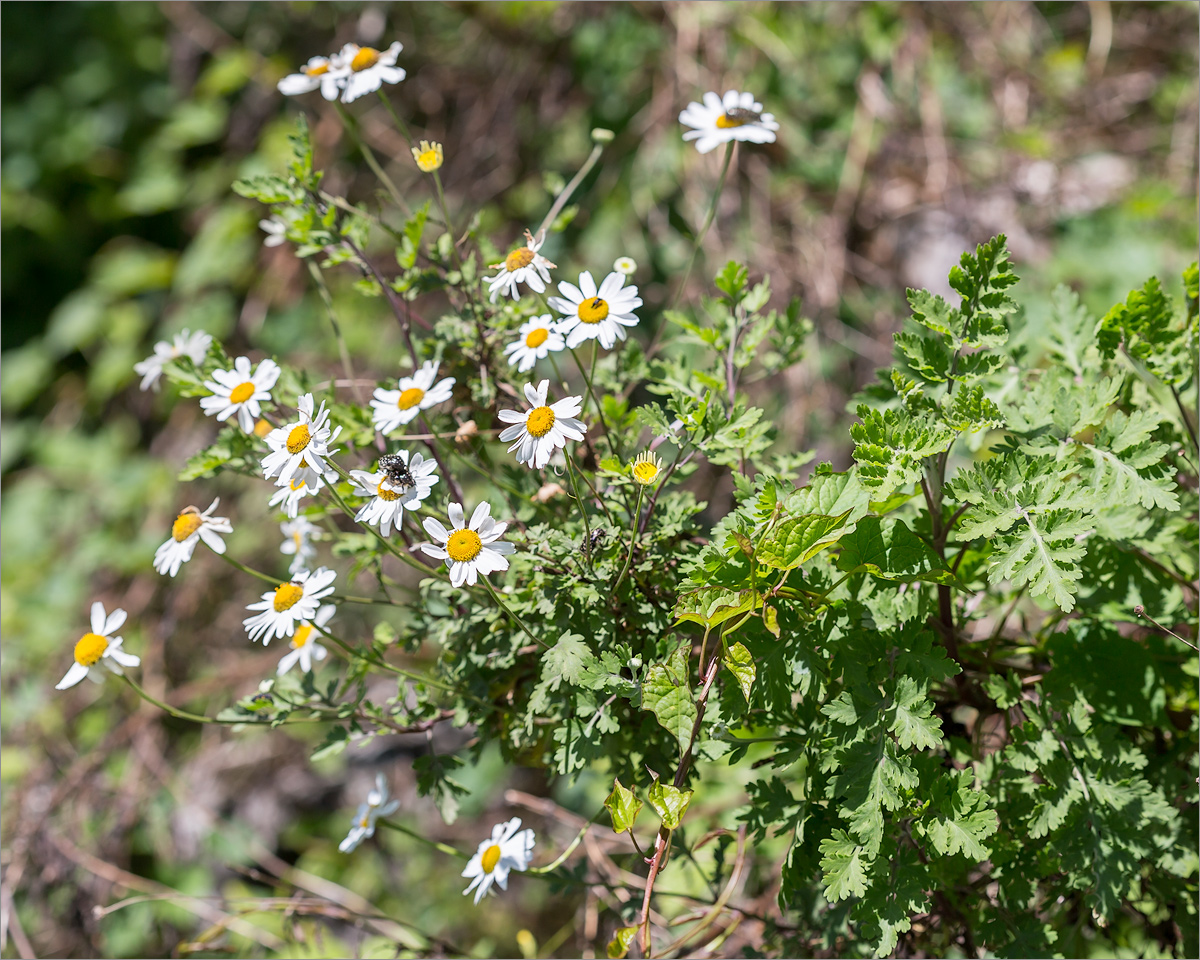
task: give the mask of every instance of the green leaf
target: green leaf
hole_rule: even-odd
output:
[[[848,527],[845,522],[851,511],[847,510],[838,516],[812,515],[787,518],[771,526],[757,546],[756,555],[760,563],[781,570],[789,570],[801,565],[823,549],[836,542]]]
[[[837,561],[837,568],[848,573],[866,572],[884,579],[904,582],[923,581],[944,584],[956,582],[953,573],[946,568],[943,560],[901,520],[891,518],[865,517],[857,525],[853,532],[842,537],[840,543],[841,551]]]
[[[908,676],[901,676],[897,680],[893,706],[893,717],[890,727],[902,747],[933,750],[942,745],[941,719],[932,716],[933,704],[925,695],[926,684]]]
[[[748,704],[756,676],[756,666],[748,649],[739,641],[729,646],[723,659],[723,663],[735,677]]]
[[[689,657],[690,645],[684,645],[677,648],[665,662],[652,663],[648,668],[642,686],[642,708],[653,712],[661,725],[677,739],[681,754],[688,748],[698,712],[691,696],[689,681]]]
[[[995,403],[984,395],[981,387],[977,385],[964,386],[954,393],[948,407],[943,412],[946,423],[957,430],[965,432],[977,432],[984,429],[1003,426],[1005,418]]]
[[[663,826],[670,830],[678,827],[686,811],[694,792],[690,790],[682,791],[671,785],[666,785],[656,778],[648,789],[647,800],[661,818]]]
[[[616,929],[613,939],[607,944],[606,953],[609,960],[623,960],[626,956],[640,927],[635,925]]]
[[[729,261],[719,274],[714,277],[714,284],[732,301],[737,301],[745,287],[748,279],[748,272],[746,267],[734,261]]]
[[[676,603],[674,614],[680,621],[691,621],[713,628],[757,608],[761,602],[761,596],[755,588],[735,589],[718,586],[709,586],[681,593]]]
[[[595,664],[596,659],[581,635],[568,632],[563,634],[554,646],[545,652],[543,658],[542,677],[557,676],[573,685],[581,685],[587,670]]]
[[[643,805],[632,790],[625,788],[616,777],[614,787],[604,804],[610,813],[614,832],[619,833],[631,830]]]
[[[864,848],[849,837],[845,830],[835,829],[830,837],[822,840],[818,846],[822,855],[820,866],[824,873],[824,894],[827,899],[835,902],[854,896],[862,897],[867,891],[866,869],[870,864],[864,857]]]
[[[342,752],[350,743],[349,731],[344,727],[339,725],[331,728],[327,733],[324,741],[310,756],[310,760],[314,762],[334,756]]]
[[[851,425],[851,437],[855,441],[854,458],[857,462],[862,483],[872,488],[872,498],[879,500],[888,497],[896,488],[914,482],[922,475],[922,459],[947,450],[957,434],[948,427],[933,420],[929,414],[917,416],[897,409],[875,410],[861,404],[856,411],[862,422]]]

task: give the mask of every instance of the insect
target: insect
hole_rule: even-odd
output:
[[[586,556],[590,557],[597,547],[602,546],[604,540],[607,536],[607,531],[603,528],[598,528],[591,532],[589,539],[581,543],[581,552]]]
[[[416,485],[415,480],[404,458],[396,453],[380,457],[378,462],[379,468],[385,475],[387,482],[394,488],[401,488],[412,487]]]
[[[742,125],[750,123],[758,123],[761,119],[761,114],[752,110],[740,107],[734,107],[725,111],[725,116],[728,120],[736,122],[736,125]]]

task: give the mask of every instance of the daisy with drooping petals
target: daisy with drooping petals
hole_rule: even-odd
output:
[[[380,431],[386,434],[415,419],[421,411],[449,400],[456,378],[448,377],[434,384],[439,368],[433,361],[426,361],[413,376],[400,378],[396,390],[375,389],[371,400],[373,425]]]
[[[650,452],[642,452],[635,460],[631,466],[631,471],[634,481],[643,486],[647,486],[656,482],[660,475],[663,462],[661,458]]]
[[[277,676],[281,676],[287,672],[298,662],[303,672],[311,672],[313,668],[313,661],[323,661],[327,655],[327,650],[315,640],[336,611],[336,607],[331,604],[321,605],[313,621],[302,621],[298,626],[290,642],[291,649],[281,659],[277,667]]]
[[[74,662],[56,687],[60,691],[78,683],[86,676],[96,682],[102,682],[105,674],[99,668],[100,663],[114,674],[122,675],[124,667],[137,667],[141,659],[120,649],[124,638],[110,635],[125,622],[127,615],[123,609],[116,609],[106,617],[104,605],[98,601],[92,604],[90,615],[91,631],[82,636],[74,648]]]
[[[558,288],[563,297],[550,297],[547,303],[565,316],[558,324],[559,332],[567,335],[566,346],[571,350],[588,339],[597,339],[604,349],[611,349],[617,341],[626,339],[625,327],[637,326],[638,318],[632,312],[643,304],[636,286],[624,287],[626,277],[616,272],[611,272],[597,288],[591,273],[586,271],[580,275],[578,287],[568,282],[560,282]]]
[[[269,500],[268,505],[273,507],[282,504],[285,514],[291,519],[295,519],[298,513],[299,501],[306,496],[315,496],[325,485],[325,480],[321,472],[309,467],[306,460],[302,459],[296,471],[288,481],[276,483],[277,491]]]
[[[682,134],[685,141],[696,140],[696,147],[701,154],[706,154],[720,144],[735,140],[762,143],[774,142],[779,125],[771,114],[763,112],[763,105],[757,102],[751,92],[725,91],[723,98],[711,91],[704,94],[703,104],[692,101],[679,115],[679,121],[692,129]]]
[[[355,484],[355,495],[372,498],[355,515],[356,521],[379,526],[381,535],[385,537],[389,536],[393,528],[400,529],[405,508],[414,512],[439,480],[435,474],[436,461],[424,459],[421,453],[410,454],[405,449],[394,455],[400,457],[405,465],[404,470],[381,470],[375,473],[359,470],[351,470],[350,475]],[[407,471],[408,478],[402,479],[396,475]]]
[[[405,80],[406,70],[395,66],[396,60],[403,47],[399,41],[395,41],[384,51],[351,43],[345,45],[336,58],[345,66],[346,72],[342,77],[343,90],[341,99],[343,103],[349,103],[362,96],[377,90],[385,83],[394,84]]]
[[[375,788],[369,792],[366,801],[359,806],[350,831],[339,845],[339,850],[345,853],[351,852],[365,839],[373,836],[377,819],[392,814],[399,806],[399,801],[395,799],[388,800],[389,792],[383,773],[377,773]]]
[[[329,425],[329,414],[323,401],[314,415],[314,401],[312,393],[300,396],[297,403],[299,419],[273,431],[265,438],[272,451],[261,461],[265,478],[278,477],[277,483],[281,486],[291,480],[304,465],[324,475],[332,472],[324,460],[337,451],[329,449],[329,445],[339,436],[341,425],[331,431]]]
[[[204,386],[214,395],[200,398],[200,404],[206,415],[225,421],[236,412],[241,429],[248,433],[253,432],[255,421],[261,413],[260,402],[271,400],[270,390],[277,381],[281,371],[279,367],[273,360],[264,359],[252,373],[249,358],[243,356],[236,359],[233,370],[213,370],[212,379],[204,381]]]
[[[185,356],[198,366],[205,359],[213,337],[202,330],[192,334],[187,328],[173,337],[172,342],[160,341],[155,344],[153,355],[135,364],[133,370],[143,377],[139,388],[144,391],[152,387],[157,390],[164,366],[167,362]]]
[[[171,536],[155,551],[154,564],[156,571],[163,575],[176,576],[182,564],[190,560],[197,544],[202,539],[216,554],[225,554],[226,546],[220,535],[232,533],[232,527],[228,518],[211,516],[219,503],[219,497],[202,513],[194,506],[185,507],[179,514],[172,525]]]
[[[337,98],[348,70],[339,56],[330,57],[314,56],[296,73],[288,75],[278,82],[277,88],[284,96],[295,96],[304,94],[320,88],[323,98],[331,101]]]
[[[310,561],[316,557],[317,551],[313,542],[322,532],[320,527],[305,518],[298,518],[280,523],[280,531],[285,538],[280,547],[280,553],[294,557],[289,567],[289,573],[294,575],[309,568]]]
[[[252,641],[262,638],[265,647],[273,637],[293,636],[298,622],[314,620],[318,611],[319,601],[334,591],[333,582],[336,577],[335,571],[322,567],[314,571],[302,571],[294,576],[292,581],[280,584],[275,590],[264,593],[260,602],[246,606],[248,610],[262,611],[242,621]]]
[[[489,268],[501,270],[495,277],[483,278],[490,286],[490,301],[494,303],[501,294],[511,296],[514,300],[520,297],[518,285],[523,282],[536,292],[543,293],[550,280],[549,269],[557,266],[537,252],[545,241],[536,241],[530,231],[525,231],[526,244],[511,251],[502,263],[492,264]]]
[[[494,884],[506,891],[509,873],[513,870],[524,871],[529,867],[535,842],[534,830],[530,829],[521,830],[521,818],[514,818],[506,822],[495,825],[490,839],[482,841],[460,876],[473,879],[463,895],[475,890],[474,904],[478,904]]]
[[[439,169],[444,164],[444,151],[442,143],[421,140],[419,145],[411,148],[412,155],[418,167],[422,172],[431,173]]]
[[[480,574],[486,575],[508,569],[506,556],[515,552],[515,545],[498,540],[507,528],[507,522],[498,522],[490,517],[490,504],[484,500],[475,508],[468,526],[465,522],[462,504],[452,503],[448,505],[448,517],[454,528],[448,531],[437,519],[426,517],[423,522],[424,529],[437,543],[420,543],[419,548],[429,556],[446,561],[453,586],[474,585]]]
[[[513,424],[499,434],[500,442],[514,441],[508,452],[517,451],[516,460],[538,470],[546,465],[555,449],[564,447],[567,440],[581,441],[588,426],[576,418],[582,408],[582,396],[566,397],[550,405],[546,403],[549,381],[544,379],[536,388],[530,383],[524,387],[525,395],[532,408],[524,413],[513,410],[500,410],[497,415],[503,422]]]
[[[509,357],[509,365],[518,364],[518,371],[523,373],[533,368],[537,360],[544,359],[551,352],[559,352],[565,349],[565,341],[548,313],[527,321],[518,330],[519,338],[505,347],[504,354]]]

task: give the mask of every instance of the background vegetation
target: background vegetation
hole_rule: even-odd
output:
[[[591,127],[611,127],[618,137],[581,191],[564,243],[599,265],[630,254],[654,280],[641,284],[651,328],[683,263],[717,166],[679,141],[678,110],[705,89],[750,88],[782,122],[778,143],[743,155],[692,280],[698,290],[731,255],[772,278],[774,306],[800,295],[817,336],[801,368],[760,388],[787,441],[843,468],[851,462],[846,401],[889,359],[907,285],[941,290],[958,253],[998,231],[1007,233],[1033,323],[1054,283],[1076,286],[1097,315],[1155,273],[1173,291],[1196,246],[1197,8],[1195,4],[348,4],[5,4],[2,12],[3,438],[2,755],[5,955],[138,956],[220,952],[230,917],[248,915],[274,938],[257,949],[306,957],[375,948],[396,931],[378,921],[347,922],[362,898],[471,954],[581,955],[590,948],[601,898],[516,879],[508,897],[465,912],[458,878],[420,844],[390,833],[349,859],[336,852],[348,815],[379,767],[397,784],[427,743],[420,737],[388,737],[313,765],[307,759],[320,733],[235,734],[166,719],[117,686],[53,691],[91,598],[129,609],[146,689],[172,703],[215,713],[272,671],[278,653],[249,647],[240,624],[246,587],[214,558],[200,553],[185,577],[167,584],[147,564],[181,500],[219,494],[232,517],[260,514],[259,493],[234,484],[181,492],[174,476],[216,430],[194,405],[138,392],[132,366],[156,340],[187,326],[329,369],[337,352],[304,269],[287,250],[261,248],[257,206],[230,193],[233,179],[283,167],[296,104],[277,95],[274,82],[297,64],[346,40],[402,39],[409,78],[398,91],[415,132],[447,143],[444,177],[454,207],[483,210],[484,226],[536,220],[588,152]],[[565,784],[489,755],[456,777],[471,790],[451,825],[407,783],[398,795],[428,836],[468,848],[515,805],[543,839],[568,840],[610,787],[599,775]],[[393,374],[398,339],[380,301],[360,299],[345,281],[334,293],[359,373]],[[331,190],[371,203],[377,186],[327,103],[304,99]],[[773,913],[781,845],[764,842],[741,895],[749,918],[721,951],[761,946],[764,929],[752,913]],[[1142,926],[1099,928],[1081,913],[1067,955],[1153,955]],[[380,107],[357,110],[366,136],[404,191],[418,175]],[[279,537],[271,525],[237,524],[232,550],[273,563]],[[722,514],[731,500],[730,482],[714,470],[696,474],[694,488]],[[746,800],[740,783],[706,787],[705,803],[731,813]],[[462,746],[470,731],[438,731],[440,753]],[[603,842],[586,853],[604,865]]]

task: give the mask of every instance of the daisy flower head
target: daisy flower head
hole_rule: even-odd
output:
[[[320,527],[305,518],[298,518],[280,523],[280,532],[285,538],[280,547],[280,553],[293,557],[288,572],[294,575],[309,568],[310,561],[316,557],[317,551],[313,542],[322,532]]]
[[[98,668],[101,664],[114,674],[122,675],[124,667],[137,667],[141,659],[120,649],[124,638],[111,635],[124,624],[127,614],[123,609],[116,609],[106,616],[104,605],[98,601],[92,604],[90,615],[91,631],[83,635],[77,642],[74,649],[74,662],[55,689],[62,690],[74,686],[86,676],[96,682],[102,682],[105,674]]]
[[[270,391],[280,376],[280,368],[273,360],[264,359],[252,373],[250,360],[243,356],[236,359],[232,370],[213,370],[212,379],[204,381],[203,386],[211,391],[213,395],[200,398],[201,406],[207,416],[215,416],[223,422],[236,413],[242,430],[247,433],[253,432],[255,421],[261,413],[260,402],[271,400]]]
[[[549,269],[557,266],[538,253],[545,240],[537,241],[527,229],[525,233],[526,244],[511,251],[502,263],[493,264],[489,267],[500,271],[495,277],[483,278],[490,286],[490,301],[494,303],[500,295],[509,295],[515,300],[520,298],[518,285],[525,282],[534,292],[543,293],[550,280]]]
[[[395,66],[396,60],[403,47],[399,41],[395,41],[384,51],[370,47],[362,47],[348,42],[337,57],[345,71],[342,76],[342,103],[349,103],[380,88],[383,83],[394,84],[405,80],[406,70]]]
[[[173,337],[172,341],[160,341],[155,344],[153,355],[135,364],[133,368],[136,374],[143,376],[139,388],[143,391],[151,388],[158,389],[158,382],[162,375],[164,366],[169,361],[185,356],[198,366],[205,359],[213,337],[202,330],[192,334],[187,328]]]
[[[265,478],[277,477],[280,486],[292,479],[304,465],[323,475],[332,472],[324,460],[337,451],[328,448],[342,430],[341,425],[331,431],[329,425],[329,414],[323,400],[319,409],[314,412],[314,398],[309,392],[299,397],[297,404],[299,417],[297,421],[274,430],[267,436],[266,441],[271,450],[261,462]]]
[[[232,527],[228,518],[211,516],[219,503],[219,497],[202,513],[194,506],[187,506],[178,515],[172,525],[171,536],[155,550],[154,565],[157,572],[163,575],[176,576],[182,564],[190,560],[197,544],[202,539],[216,554],[225,554],[226,546],[220,535],[232,533]]]
[[[504,354],[509,357],[509,365],[517,364],[519,372],[524,373],[532,369],[537,361],[545,358],[552,352],[559,352],[565,349],[565,340],[558,331],[557,326],[549,313],[530,319],[518,329],[518,339],[507,345],[504,350]]]
[[[302,571],[294,576],[290,582],[280,584],[275,590],[264,593],[260,602],[248,605],[247,609],[260,612],[242,621],[252,641],[262,638],[265,647],[273,637],[294,636],[297,624],[304,621],[313,621],[318,613],[319,601],[334,591],[333,582],[336,577],[335,571],[322,567],[314,571]]]
[[[278,82],[277,88],[284,96],[298,96],[320,88],[323,98],[331,101],[337,99],[348,71],[339,54],[332,57],[314,56],[295,73],[288,75]]]
[[[302,621],[297,627],[290,642],[291,649],[281,658],[277,668],[277,676],[281,676],[289,671],[298,662],[303,672],[307,673],[313,671],[313,661],[323,661],[327,655],[327,649],[315,641],[336,611],[336,607],[330,603],[320,607],[312,621]]]
[[[374,473],[358,470],[351,471],[350,475],[355,484],[354,494],[371,498],[355,515],[356,521],[379,526],[381,535],[385,537],[389,536],[393,528],[400,528],[405,509],[415,511],[440,479],[433,473],[437,465],[435,461],[426,459],[419,453],[411,454],[404,450],[396,454],[380,458],[379,471]]]
[[[285,515],[292,519],[297,518],[300,499],[310,496],[315,496],[325,485],[324,480],[319,472],[307,467],[302,460],[301,466],[289,481],[277,484],[277,490],[268,501],[268,505],[273,507],[282,505]]]
[[[564,315],[558,326],[559,332],[567,335],[566,346],[571,350],[588,339],[598,339],[603,349],[611,349],[617,341],[626,339],[625,327],[637,326],[638,320],[633,311],[642,305],[637,286],[624,287],[626,277],[617,272],[610,273],[597,288],[591,273],[586,271],[580,275],[578,286],[565,281],[559,283],[558,288],[563,297],[549,297],[549,305]]]
[[[444,164],[444,152],[442,143],[421,140],[419,146],[411,148],[412,155],[418,167],[422,172],[431,173],[439,169]]]
[[[637,271],[637,265],[635,260],[630,257],[626,256],[617,258],[613,265],[613,270],[625,276],[631,276]]]
[[[389,791],[383,774],[379,773],[376,777],[375,787],[369,792],[366,801],[360,805],[355,815],[350,831],[339,845],[339,850],[345,853],[351,852],[365,839],[373,836],[377,819],[388,816],[399,808],[399,800],[389,798]]]
[[[535,842],[534,830],[530,829],[521,830],[521,818],[514,818],[506,822],[495,825],[490,838],[480,843],[475,854],[468,863],[461,876],[473,879],[464,892],[464,896],[475,890],[474,904],[478,904],[494,884],[506,891],[509,874],[512,870],[525,871],[529,867]]]
[[[661,458],[650,452],[642,452],[635,460],[631,466],[631,471],[634,481],[643,486],[649,486],[657,481],[661,473],[663,462]]]
[[[435,384],[439,367],[434,361],[427,361],[410,377],[399,378],[397,390],[376,389],[371,400],[373,425],[381,432],[387,434],[416,418],[420,412],[450,399],[455,381],[453,377],[444,378]]]
[[[557,448],[564,448],[567,440],[581,441],[588,426],[576,417],[582,410],[582,396],[566,397],[550,405],[546,404],[549,382],[543,379],[536,388],[531,384],[526,384],[523,391],[532,408],[524,413],[514,410],[500,410],[497,415],[505,423],[513,424],[499,434],[500,442],[514,441],[508,452],[517,451],[517,461],[537,470],[543,468]]]
[[[779,125],[771,113],[763,113],[763,105],[755,100],[752,93],[729,90],[721,97],[711,91],[704,94],[703,103],[691,102],[679,115],[680,122],[691,129],[683,134],[684,141],[695,140],[698,151],[702,154],[708,153],[718,145],[735,140],[762,143],[774,142]]]
[[[464,511],[461,504],[450,503],[447,512],[453,528],[449,530],[433,517],[426,517],[423,522],[424,529],[437,543],[420,543],[420,549],[429,556],[446,561],[453,586],[475,585],[479,576],[508,569],[507,555],[515,551],[514,545],[499,540],[506,529],[508,523],[495,521],[490,515],[490,504],[484,500],[475,509],[468,524],[464,522]]]

